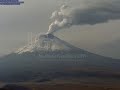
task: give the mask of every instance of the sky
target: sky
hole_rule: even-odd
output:
[[[119,0],[24,0],[24,4],[23,4],[19,6],[0,6],[0,56],[4,55],[16,50],[21,47],[28,43],[27,42],[28,32],[33,32],[34,34],[39,33],[45,33],[47,32],[52,21],[50,18],[52,13],[53,12],[61,7],[61,5],[66,4],[72,7],[82,9],[80,8],[95,6],[92,9],[97,6],[106,8],[103,3],[107,3],[105,5],[109,4],[113,6],[120,6]],[[119,16],[120,18],[119,11],[116,9],[119,9],[119,7],[115,7],[115,11],[113,7],[112,12],[114,13],[118,12],[116,16],[116,13],[114,16],[118,17],[117,18],[108,20],[107,22],[97,23],[93,25],[87,24],[78,25],[74,25],[69,28],[64,28],[54,33],[56,36],[72,44],[73,45],[85,50],[98,54],[105,56],[116,58],[120,58],[120,23]],[[115,3],[113,2],[116,1]]]

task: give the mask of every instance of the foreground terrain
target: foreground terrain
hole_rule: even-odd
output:
[[[66,83],[61,82],[57,83],[56,84],[54,83],[45,83],[47,84],[43,83],[45,84],[37,83],[31,83],[17,84],[10,84],[3,86],[0,90],[120,90],[120,86],[118,82],[118,84],[115,83],[114,85],[114,83],[110,84],[106,84],[102,83],[104,84],[100,83],[102,84],[96,83],[97,84],[93,83],[92,84],[88,83]]]
[[[120,79],[118,78],[107,77],[109,78],[101,77],[80,77],[82,78],[78,77],[80,78],[62,78],[50,80],[46,79],[38,80],[36,82],[34,81],[25,82],[11,83],[6,83],[2,85],[2,84],[1,82],[1,86],[0,90],[120,90]]]

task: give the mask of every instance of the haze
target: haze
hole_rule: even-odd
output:
[[[109,0],[60,0],[25,0],[23,5],[17,6],[0,6],[0,52],[0,56],[7,54],[15,50],[20,47],[25,46],[23,45],[27,44],[27,34],[28,32],[39,33],[46,33],[51,22],[50,17],[52,12],[59,8],[62,4],[66,3],[72,6],[73,7],[84,7],[85,3],[88,5],[93,2],[96,1],[96,2],[101,1],[105,1],[107,2]],[[120,25],[120,20],[118,19],[114,20],[111,20],[108,22],[103,23],[94,25],[85,25],[75,26],[61,30],[55,33],[56,36],[62,39],[67,41],[73,45],[74,45],[81,48],[98,54],[115,58],[120,58],[120,29],[119,31]],[[110,0],[111,2],[114,0]]]

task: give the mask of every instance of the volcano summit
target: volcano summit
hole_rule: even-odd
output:
[[[35,39],[32,43],[27,45],[27,46],[22,47],[24,48],[17,49],[19,50],[14,53],[19,54],[21,55],[26,53],[29,54],[36,55],[34,54],[38,53],[36,54],[42,58],[84,58],[88,56],[85,53],[85,51],[73,46],[66,42],[62,40],[51,34],[39,34],[41,35],[37,35]]]
[[[19,49],[19,50],[16,52],[20,54],[21,53],[25,52],[29,52],[44,51],[52,51],[61,50],[59,51],[64,50],[70,50],[77,49],[75,47],[62,40],[51,34],[46,35],[48,34],[39,34],[41,35],[37,35],[34,41],[30,44],[24,47]]]

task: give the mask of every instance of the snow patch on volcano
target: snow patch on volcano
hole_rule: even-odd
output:
[[[21,54],[22,53],[29,52],[44,51],[50,51],[61,50],[59,51],[65,50],[69,51],[70,50],[77,49],[77,48],[62,40],[51,34],[40,34],[36,36],[32,43],[25,46],[17,50],[16,53]]]

